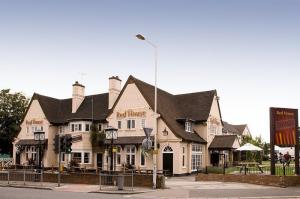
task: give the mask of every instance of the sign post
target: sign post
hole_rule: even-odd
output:
[[[295,174],[299,176],[299,142],[298,119],[298,110],[296,109],[278,108],[270,108],[270,142],[271,164],[271,175],[275,175],[275,152],[274,147],[275,145],[285,147],[294,147],[295,149]]]

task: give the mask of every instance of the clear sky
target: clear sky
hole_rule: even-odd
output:
[[[58,98],[71,98],[71,85],[77,79],[86,86],[86,94],[108,92],[108,76],[119,75],[124,82],[130,74],[149,83],[154,83],[154,53],[152,47],[135,38],[135,34],[141,33],[159,46],[159,74],[158,81],[159,87],[175,94],[217,89],[220,100],[222,115],[224,120],[235,124],[248,123],[252,134],[257,135],[261,134],[265,140],[269,140],[269,106],[299,108],[300,100],[300,0],[228,0],[224,1],[216,0],[203,1],[199,0],[164,0],[150,1],[142,0],[134,1],[120,0],[116,1],[86,0],[18,0],[0,0],[0,89],[10,88],[14,91],[21,91],[29,97],[35,92]]]

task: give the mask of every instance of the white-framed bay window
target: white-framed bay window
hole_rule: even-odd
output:
[[[203,146],[199,144],[192,144],[192,148],[191,161],[192,159],[191,164],[191,169],[192,171],[196,171],[203,166]]]
[[[92,152],[88,151],[75,151],[71,153],[71,156],[72,160],[76,161],[79,164],[91,164],[92,160],[91,162]]]

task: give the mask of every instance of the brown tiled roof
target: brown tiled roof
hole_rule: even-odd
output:
[[[223,122],[223,133],[230,133],[238,135],[242,135],[247,125],[245,124],[240,125],[236,125],[230,124],[224,121]]]
[[[71,120],[92,120],[92,114],[94,119],[100,121],[104,121],[114,108],[128,84],[135,83],[138,88],[151,108],[154,109],[154,86],[144,82],[131,76],[130,76],[127,81],[114,105],[111,110],[108,110],[108,93],[88,96],[85,97],[83,102],[79,107],[76,113],[72,113],[72,98],[61,100],[37,94],[34,94],[33,98],[38,100],[49,122],[56,124],[60,124],[65,123]],[[202,143],[207,143],[204,139],[199,136],[197,132],[191,133],[185,132],[184,125],[175,120],[179,118],[185,118],[197,122],[202,122],[207,121],[214,97],[217,95],[216,90],[178,95],[174,95],[160,89],[158,89],[158,112],[162,118],[175,135],[187,141]],[[92,101],[94,102],[92,107]]]
[[[211,143],[209,147],[209,149],[219,149],[217,150],[233,149],[233,145],[235,141],[237,138],[237,136],[235,135],[216,135]]]
[[[72,98],[66,99],[62,99],[62,100],[49,97],[34,93],[33,98],[38,100],[46,117],[50,123],[59,124],[65,123],[71,120],[92,120],[92,117],[94,120],[101,121],[105,120],[108,112],[108,93],[86,96],[76,112],[77,113],[72,113]]]
[[[216,90],[201,92],[187,94],[177,95],[173,95],[167,92],[157,88],[157,97],[158,101],[157,106],[158,113],[172,131],[177,136],[187,141],[202,143],[206,143],[206,141],[202,138],[195,132],[191,133],[186,132],[183,125],[176,121],[177,118],[187,118],[198,121],[207,121],[210,111],[214,97],[216,94]],[[155,87],[136,78],[130,76],[127,81],[117,101],[118,101],[125,89],[127,84],[135,83],[138,88],[152,109],[154,110],[154,91]],[[111,110],[112,113],[114,106],[118,103],[115,103]]]

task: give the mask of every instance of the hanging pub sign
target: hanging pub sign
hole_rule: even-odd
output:
[[[270,109],[271,113],[271,118],[270,118],[273,125],[272,136],[274,140],[274,144],[278,146],[292,146],[296,145],[297,132],[298,124],[298,110],[296,109],[276,108],[272,108]]]

